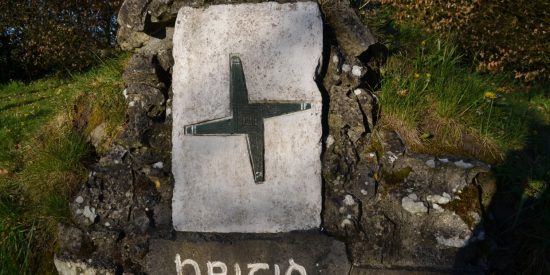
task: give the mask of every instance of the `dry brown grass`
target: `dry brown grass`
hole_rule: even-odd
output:
[[[399,114],[387,113],[382,115],[379,121],[379,128],[386,130],[393,130],[397,132],[407,146],[407,148],[413,152],[440,155],[445,155],[449,154],[481,159],[490,163],[494,163],[502,160],[504,156],[502,152],[495,142],[482,135],[477,131],[466,126],[462,123],[452,118],[444,118],[432,112],[427,112],[423,119],[416,126],[406,122],[403,114]]]

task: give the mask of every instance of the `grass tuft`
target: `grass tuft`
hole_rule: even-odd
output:
[[[531,109],[528,97],[521,93],[521,86],[503,77],[479,74],[462,62],[462,58],[452,41],[429,36],[412,27],[403,27],[400,31],[408,42],[403,44],[415,47],[404,49],[389,57],[387,64],[382,69],[383,79],[381,95],[382,117],[381,124],[397,130],[416,151],[437,154],[455,154],[482,159],[492,163],[503,160],[505,152],[522,147],[531,122],[541,115],[538,111]],[[546,97],[540,104],[546,106],[550,101]],[[543,90],[537,95],[544,95]]]
[[[78,184],[85,180],[87,173],[85,164],[94,154],[93,149],[88,140],[91,130],[74,127],[75,119],[73,113],[76,106],[87,105],[96,113],[98,118],[88,127],[94,127],[105,122],[107,126],[107,132],[110,137],[116,136],[124,121],[124,99],[122,95],[123,85],[121,77],[124,65],[129,56],[123,55],[108,61],[86,73],[75,75],[68,79],[48,78],[29,83],[13,82],[0,86],[0,170],[5,172],[0,175],[0,274],[56,274],[52,259],[56,248],[56,230],[58,222],[70,222],[69,198]]]

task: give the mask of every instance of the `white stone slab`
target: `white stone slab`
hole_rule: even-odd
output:
[[[322,54],[322,22],[318,6],[315,2],[303,2],[282,4],[268,2],[256,4],[216,5],[206,8],[183,7],[179,12],[174,37],[173,108],[172,167],[175,180],[172,215],[175,229],[181,231],[212,232],[280,232],[309,229],[319,227],[321,207],[321,118],[322,98],[314,79]],[[251,102],[311,102],[311,109],[264,120],[265,160],[265,182],[259,185],[254,182],[245,136],[190,136],[184,134],[184,126],[231,116],[229,93],[229,55],[235,53],[241,58]]]

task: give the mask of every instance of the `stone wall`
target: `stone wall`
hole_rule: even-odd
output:
[[[383,48],[348,5],[342,3],[331,5],[324,10],[325,20],[324,65],[318,85],[323,94],[323,189],[322,232],[346,242],[349,260],[353,263],[352,274],[369,274],[383,269],[448,271],[452,269],[478,271],[475,253],[463,258],[457,255],[459,250],[483,237],[483,228],[474,228],[480,218],[481,206],[461,204],[461,197],[477,191],[473,182],[478,174],[489,169],[483,163],[455,158],[418,155],[409,152],[396,133],[379,130],[376,124],[381,108],[378,104],[376,90],[380,80],[379,67],[384,61]],[[72,274],[71,263],[81,269],[85,267],[111,274],[140,274],[144,272],[150,239],[175,239],[171,217],[173,181],[171,170],[171,85],[173,61],[172,52],[172,38],[177,12],[184,5],[197,7],[231,1],[126,0],[120,9],[118,39],[121,49],[134,52],[124,72],[125,94],[128,103],[127,124],[123,133],[112,148],[95,164],[90,167],[90,176],[70,203],[74,224],[59,225],[60,252],[55,258],[61,274]],[[207,237],[215,240],[216,235]]]

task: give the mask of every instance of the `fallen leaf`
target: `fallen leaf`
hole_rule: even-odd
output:
[[[155,179],[155,185],[156,189],[159,189],[161,184],[160,182],[161,181],[157,179],[156,181]]]
[[[434,136],[430,133],[423,133],[420,137],[420,138],[425,140],[428,139],[432,138]]]

